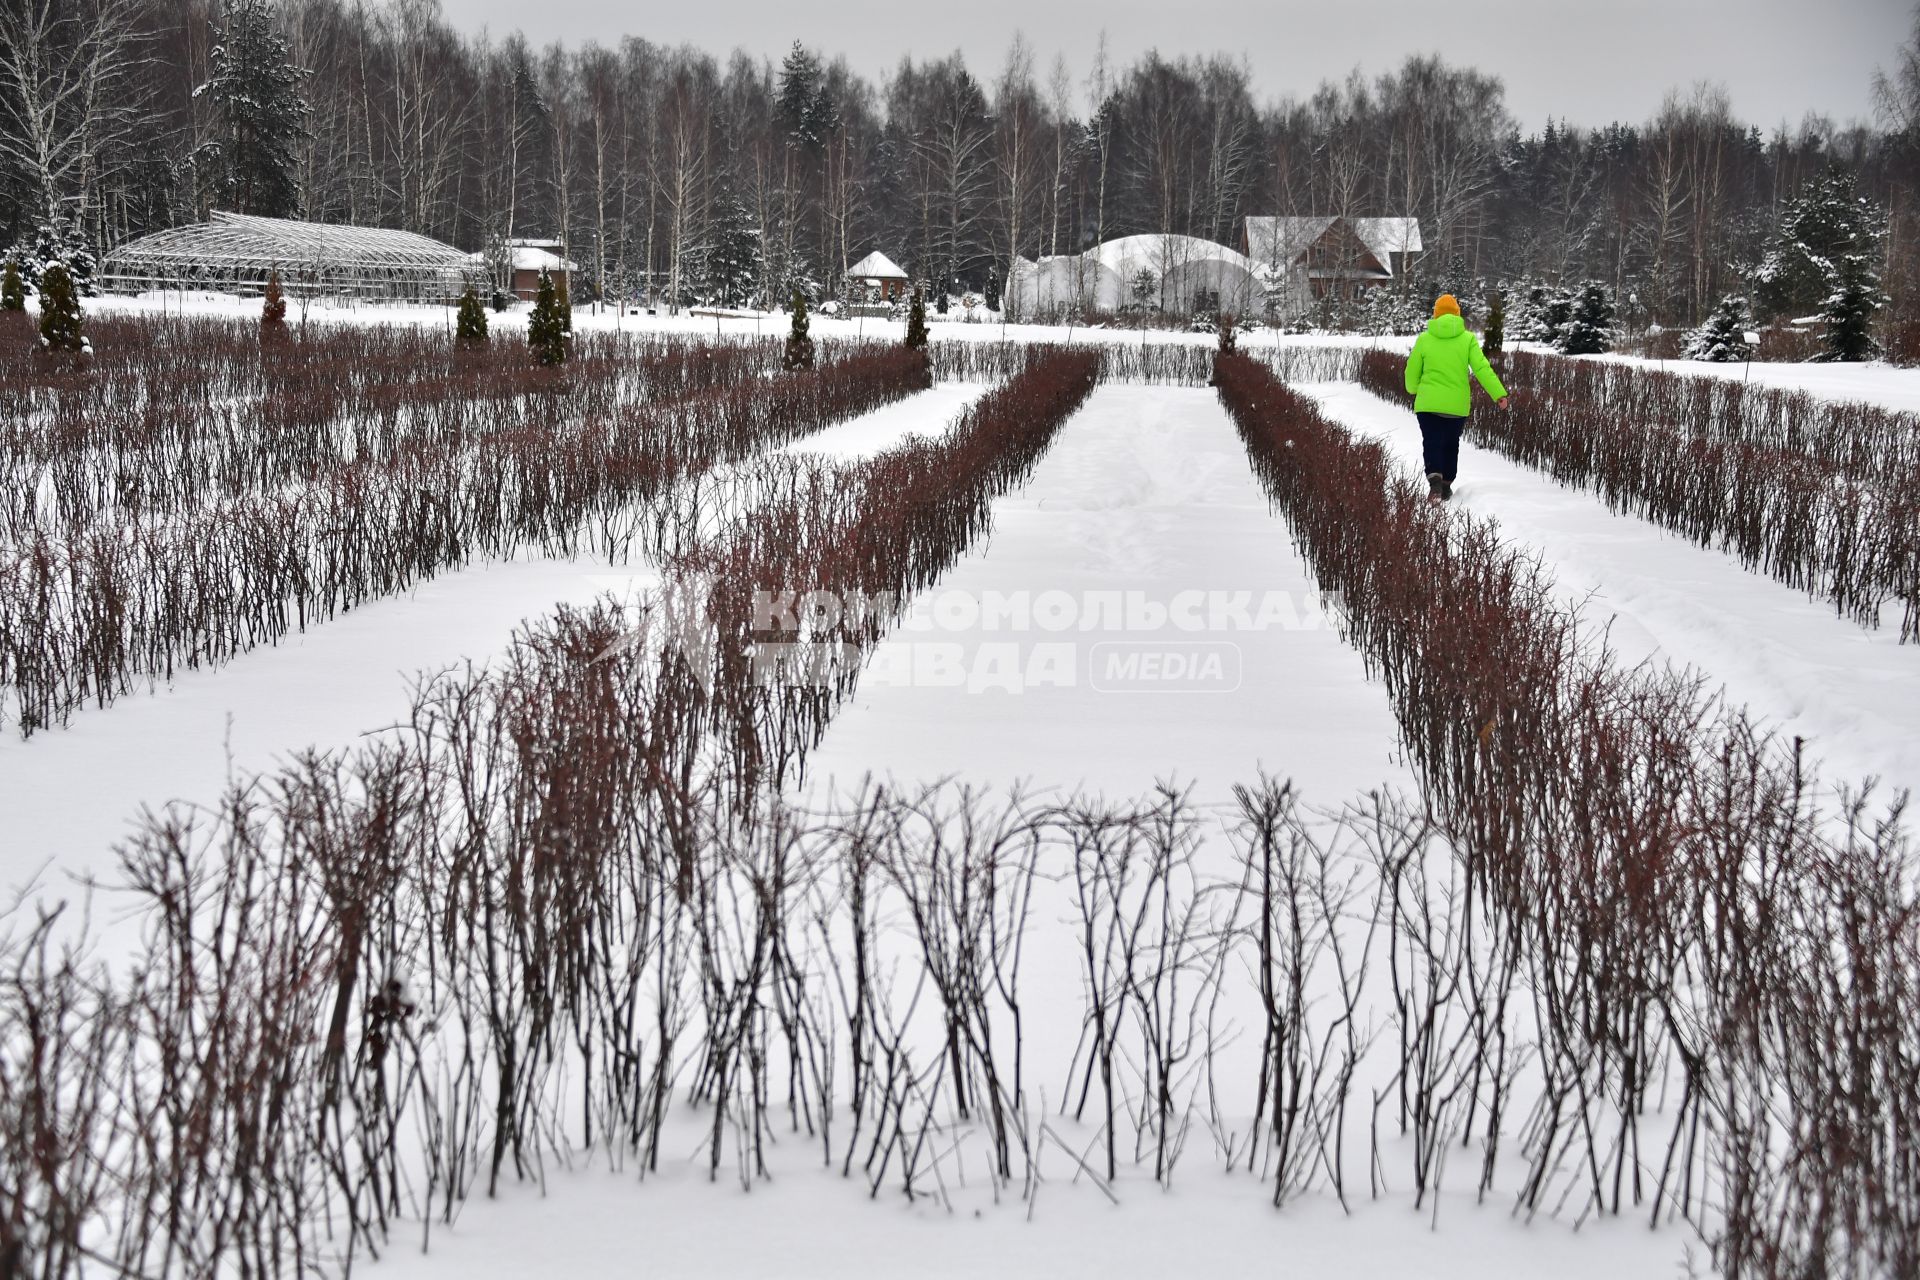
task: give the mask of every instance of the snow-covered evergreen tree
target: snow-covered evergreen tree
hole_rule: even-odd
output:
[[[299,92],[307,73],[293,64],[287,40],[277,29],[269,0],[227,0],[223,24],[211,53],[211,78],[194,91],[213,105],[218,137],[200,148],[195,157],[206,194],[215,203],[232,211],[277,217],[296,217],[303,206],[297,177],[300,146],[309,138],[310,108]]]
[[[1588,281],[1573,296],[1568,317],[1558,336],[1557,347],[1563,354],[1573,355],[1601,353],[1609,349],[1613,337],[1615,317],[1614,304],[1610,291],[1598,282]]]
[[[783,355],[783,368],[788,371],[809,370],[815,368],[815,347],[811,338],[806,299],[803,292],[797,289],[792,293],[792,324]]]
[[[558,366],[567,360],[570,345],[569,324],[562,311],[561,294],[549,272],[543,269],[539,278],[528,327],[528,343],[535,360],[543,366]]]
[[[1524,340],[1558,346],[1563,332],[1572,315],[1574,300],[1572,293],[1564,289],[1536,283],[1527,290],[1524,327],[1518,331]]]
[[[916,286],[913,293],[906,326],[905,344],[908,349],[924,351],[927,347],[929,337],[927,329],[926,312],[923,292],[921,288]]]
[[[729,196],[720,200],[703,254],[702,289],[710,301],[726,306],[744,306],[752,301],[764,268],[760,231],[751,211],[736,197]]]
[[[51,353],[82,355],[91,351],[90,343],[84,333],[82,312],[70,275],[64,267],[57,263],[48,267],[41,280],[40,297],[40,342],[42,350]]]
[[[776,107],[790,143],[815,150],[822,146],[835,127],[835,106],[827,89],[819,59],[796,40],[783,62],[779,76]]]
[[[1486,325],[1481,344],[1484,353],[1490,356],[1502,354],[1504,348],[1506,315],[1505,291],[1497,288],[1489,292],[1487,303],[1488,308]]]
[[[1836,362],[1867,361],[1880,353],[1872,331],[1875,315],[1887,302],[1871,264],[1862,253],[1845,253],[1835,265],[1833,291],[1824,299],[1821,312],[1824,320],[1823,351],[1818,359]]]
[[[69,223],[64,222],[42,222],[35,227],[29,240],[12,257],[17,263],[25,290],[30,294],[39,292],[41,278],[48,267],[58,264],[66,269],[77,296],[90,297],[97,293],[96,274],[97,258],[81,232]]]
[[[1749,315],[1745,299],[1739,295],[1728,295],[1719,302],[1701,325],[1690,332],[1683,350],[1684,355],[1690,359],[1713,362],[1736,362],[1748,359],[1749,354],[1744,335],[1749,323]]]
[[[16,263],[10,255],[0,269],[0,313],[22,313],[25,308],[25,286]]]
[[[1858,194],[1853,174],[1835,169],[1810,182],[1799,197],[1786,203],[1775,240],[1754,275],[1755,296],[1760,315],[1769,318],[1803,316],[1824,305],[1835,290],[1840,261],[1849,253],[1871,258],[1884,230],[1884,215],[1871,199]]]
[[[470,285],[461,296],[456,313],[456,345],[466,349],[477,349],[485,347],[489,339],[489,324],[487,315],[477,291]]]

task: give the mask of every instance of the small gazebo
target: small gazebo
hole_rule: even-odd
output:
[[[884,303],[889,303],[907,296],[909,279],[908,274],[883,253],[875,249],[848,270],[847,277],[850,298],[857,304],[871,299]]]

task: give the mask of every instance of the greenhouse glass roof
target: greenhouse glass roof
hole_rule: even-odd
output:
[[[341,295],[371,299],[441,301],[471,285],[484,286],[484,268],[450,245],[410,232],[215,212],[207,222],[168,229],[125,243],[108,254],[101,273],[108,288],[124,291],[177,288],[259,291],[275,271],[289,292]]]

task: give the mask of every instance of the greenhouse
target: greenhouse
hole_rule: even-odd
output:
[[[1245,314],[1257,308],[1264,294],[1249,259],[1238,251],[1213,241],[1182,235],[1141,234],[1110,240],[1080,254],[1016,260],[1007,292],[1017,315],[1046,319],[1065,309],[1114,313],[1133,306],[1180,314],[1210,312],[1223,308]]]
[[[176,227],[129,241],[107,254],[100,276],[104,287],[115,292],[134,293],[158,290],[201,290],[234,293],[260,293],[276,271],[287,293],[374,301],[444,303],[470,286],[486,290],[486,268],[447,244],[410,232],[252,216],[215,211],[205,223]]]

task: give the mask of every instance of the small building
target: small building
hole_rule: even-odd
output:
[[[1244,219],[1243,248],[1267,287],[1269,306],[1302,304],[1333,295],[1350,298],[1404,277],[1423,246],[1417,217],[1251,216]]]
[[[509,269],[510,291],[521,301],[532,301],[535,297],[541,272],[547,271],[557,287],[565,287],[571,296],[570,275],[576,268],[574,263],[563,256],[563,245],[558,240],[514,238],[504,242],[510,261]]]
[[[884,304],[908,297],[909,275],[882,252],[875,249],[848,270],[847,277],[849,298],[856,304],[873,300]]]

